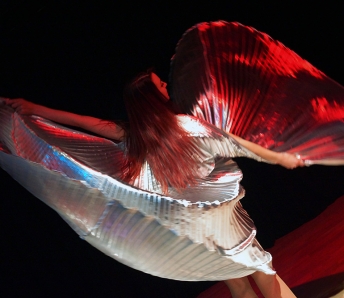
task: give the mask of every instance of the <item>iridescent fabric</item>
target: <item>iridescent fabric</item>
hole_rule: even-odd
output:
[[[300,154],[307,164],[344,164],[344,88],[338,84],[279,42],[272,39],[266,34],[238,23],[220,22],[201,23],[188,30],[180,41],[172,60],[170,77],[172,89],[171,96],[182,112],[190,114],[214,124],[219,128],[270,149]]]
[[[137,179],[136,184],[141,189],[121,183],[117,178],[122,164],[122,147],[107,140],[74,131],[38,117],[20,116],[0,102],[0,166],[32,193],[59,213],[62,217],[81,237],[106,254],[121,262],[141,271],[166,278],[184,280],[220,280],[248,275],[258,270],[271,274],[275,273],[269,266],[272,257],[261,248],[255,238],[256,232],[255,226],[239,202],[245,193],[240,184],[242,173],[231,157],[244,156],[261,159],[241,146],[234,140],[215,127],[190,116],[178,116],[180,124],[194,140],[203,153],[200,162],[200,177],[196,186],[191,187],[180,193],[170,188],[170,197],[161,196],[159,186],[147,164],[143,165],[141,176]]]
[[[242,208],[239,201],[245,193],[240,185],[242,173],[231,157],[240,156],[260,159],[238,144],[223,131],[229,131],[269,148],[279,151],[299,152],[309,163],[344,164],[343,88],[328,78],[294,53],[266,35],[236,23],[215,22],[199,24],[188,31],[179,44],[172,65],[171,77],[173,86],[172,97],[182,110],[197,117],[179,116],[180,123],[203,152],[200,162],[200,177],[196,186],[181,192],[169,188],[169,196],[162,196],[159,184],[155,179],[148,164],[143,165],[141,174],[133,186],[127,185],[118,180],[123,159],[123,147],[107,140],[74,131],[38,117],[19,116],[0,102],[0,165],[21,184],[60,214],[67,223],[84,239],[109,256],[136,269],[161,277],[183,280],[221,280],[245,276],[259,270],[269,274],[275,274],[269,265],[272,257],[262,249],[255,238],[256,230],[252,221]],[[208,124],[202,118],[218,127]]]

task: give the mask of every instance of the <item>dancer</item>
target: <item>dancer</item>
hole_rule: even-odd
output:
[[[153,73],[142,73],[129,84],[124,93],[129,119],[129,126],[125,127],[95,118],[50,109],[20,99],[6,100],[6,104],[15,109],[15,113],[8,107],[0,107],[0,124],[5,128],[0,131],[0,162],[2,167],[34,194],[56,210],[82,238],[113,258],[132,267],[157,276],[182,280],[225,280],[234,297],[256,297],[245,276],[252,275],[265,297],[295,297],[277,276],[272,266],[270,254],[264,251],[255,238],[256,229],[239,201],[245,194],[239,183],[243,175],[231,157],[244,156],[290,168],[304,165],[303,158],[309,163],[341,164],[343,160],[340,149],[342,140],[341,101],[332,95],[343,91],[336,84],[327,95],[328,85],[334,83],[292,52],[261,33],[235,23],[216,22],[200,24],[188,31],[179,44],[172,65],[173,100],[183,113],[193,113],[197,118],[175,114],[167,103],[169,97],[165,84]],[[122,141],[126,146],[114,144],[105,140],[80,134],[40,118],[25,116],[31,113],[60,123],[82,128],[111,139]],[[304,92],[316,81],[318,94]],[[292,113],[298,113],[296,124],[288,120]],[[320,139],[326,137],[326,150],[318,150],[322,143]],[[241,53],[241,40],[251,47]],[[332,106],[336,107],[335,112],[324,115],[323,110],[332,111]],[[40,148],[37,153],[29,149]],[[224,38],[229,38],[229,42],[223,43]]]
[[[174,114],[166,103],[169,98],[165,83],[152,71],[138,75],[126,88],[124,97],[129,117],[129,127],[127,131],[115,123],[87,116],[83,116],[63,111],[58,111],[20,99],[7,99],[5,103],[22,115],[37,115],[64,124],[82,128],[111,139],[125,142],[127,150],[126,162],[124,163],[122,179],[132,185],[142,188],[145,186],[140,183],[146,161],[153,173],[159,189],[146,189],[169,195],[172,189],[182,192],[186,189],[195,185],[202,176],[199,170],[204,154],[200,150],[205,148],[187,133],[183,127],[180,118],[185,116],[178,116]],[[293,154],[274,152],[233,135],[233,145],[235,140],[241,145],[263,159],[271,163],[278,164],[290,169],[303,165],[303,161]],[[281,280],[274,275],[267,275],[263,273],[253,273],[253,277],[266,297],[293,297],[290,291]],[[255,296],[246,278],[240,278],[226,281],[234,297],[245,297],[249,294]],[[192,117],[187,117],[194,121]]]

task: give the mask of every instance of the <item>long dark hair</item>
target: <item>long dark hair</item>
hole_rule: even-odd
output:
[[[127,152],[126,159],[123,170],[123,179],[129,183],[133,181],[140,173],[143,164],[146,160],[151,168],[155,177],[161,185],[163,192],[167,194],[169,185],[179,190],[195,183],[199,161],[200,152],[191,139],[180,126],[176,116],[166,103],[166,99],[162,93],[157,89],[151,79],[151,72],[140,73],[130,84],[129,82],[124,91],[124,98],[129,120],[129,128],[127,132],[126,143]]]

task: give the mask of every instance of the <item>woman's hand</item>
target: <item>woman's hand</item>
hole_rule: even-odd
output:
[[[293,154],[285,152],[280,153],[265,148],[259,145],[243,139],[235,135],[230,134],[238,143],[244,147],[257,155],[266,161],[274,164],[278,164],[284,167],[289,169],[293,169],[297,167],[302,167],[305,165],[299,154]]]
[[[16,98],[18,99],[5,99],[5,103],[13,108],[17,113],[25,115],[31,115],[36,113],[38,105],[28,101],[21,98]]]
[[[305,165],[303,160],[301,159],[300,155],[296,154],[286,153],[288,152],[281,152],[283,153],[278,153],[277,164],[278,164],[288,169],[293,169],[297,167],[302,167]]]
[[[106,121],[101,119],[88,116],[85,116],[64,111],[53,109],[27,101],[18,97],[17,99],[5,99],[5,103],[13,108],[17,113],[25,115],[34,115],[38,116],[63,124],[81,128],[105,137],[108,138],[120,141],[122,141],[125,135],[125,131],[119,126],[115,123],[110,121]]]

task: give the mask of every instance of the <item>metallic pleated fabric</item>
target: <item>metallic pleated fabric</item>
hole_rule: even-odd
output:
[[[168,197],[159,194],[159,185],[151,173],[149,165],[145,164],[135,187],[121,183],[118,179],[123,157],[122,144],[117,145],[107,140],[74,131],[38,117],[20,116],[0,101],[0,166],[28,190],[59,213],[64,220],[84,239],[104,253],[133,268],[162,277],[181,280],[221,280],[248,275],[258,270],[271,274],[275,273],[270,267],[271,255],[263,250],[255,238],[256,232],[255,226],[239,202],[245,193],[239,183],[243,175],[231,157],[242,156],[260,159],[217,128],[190,116],[177,116],[180,124],[196,142],[202,152],[200,163],[200,177],[197,184],[180,193],[170,188]]]
[[[171,97],[181,112],[193,115],[215,125],[219,128],[270,149],[300,154],[307,164],[322,164],[333,165],[344,164],[344,88],[279,42],[274,40],[266,34],[238,23],[228,23],[223,21],[198,24],[187,31],[178,44],[171,65]]]
[[[32,193],[55,210],[81,237],[109,256],[131,267],[156,276],[181,280],[221,280],[246,276],[258,270],[270,274],[275,274],[269,265],[272,257],[261,248],[255,237],[256,231],[254,224],[240,204],[244,191],[240,185],[242,173],[231,157],[244,156],[262,161],[237,143],[223,131],[230,131],[265,147],[280,151],[298,152],[308,163],[343,164],[344,141],[343,122],[343,88],[279,43],[274,41],[266,35],[236,23],[217,22],[199,24],[188,31],[179,43],[172,64],[171,78],[173,86],[172,97],[180,109],[197,117],[177,116],[180,124],[199,147],[202,153],[197,184],[181,192],[169,188],[169,196],[164,196],[147,163],[143,164],[141,174],[132,186],[119,181],[123,157],[123,145],[72,130],[35,116],[20,116],[0,100],[0,166]]]

